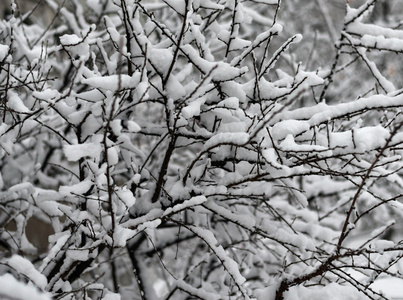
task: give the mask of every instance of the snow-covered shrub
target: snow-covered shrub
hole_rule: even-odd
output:
[[[20,287],[23,300],[35,286],[38,299],[225,299],[375,299],[384,297],[372,284],[380,278],[400,277],[402,248],[397,230],[401,225],[402,153],[403,98],[399,66],[392,66],[403,51],[403,31],[392,13],[389,19],[374,18],[371,10],[377,1],[370,0],[354,7],[346,5],[344,20],[339,11],[332,11],[332,1],[305,1],[177,0],[151,1],[115,0],[61,1],[45,0],[46,7],[54,16],[37,22],[38,8],[22,13],[13,1],[9,15],[0,21],[0,92],[1,99],[0,152],[0,247],[0,294],[10,298],[10,285]],[[38,220],[53,231],[49,237],[43,233],[46,244],[39,252],[30,233]],[[324,20],[299,20],[294,12],[300,8]]]

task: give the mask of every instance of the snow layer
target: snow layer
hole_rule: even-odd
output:
[[[34,286],[25,284],[16,280],[11,274],[5,274],[0,276],[0,297],[3,299],[27,300],[52,300],[50,295],[39,292]]]
[[[4,45],[0,44],[0,61],[3,61],[6,57],[8,55],[9,47],[8,45]]]
[[[384,296],[388,299],[401,299],[401,298],[403,294],[403,279],[397,278],[380,278],[375,281],[371,286],[372,289],[376,291],[382,292]]]
[[[7,106],[11,109],[17,112],[19,112],[26,113],[31,111],[25,106],[25,105],[19,96],[15,93],[11,91],[8,91],[9,97],[7,102]]]
[[[350,149],[354,148],[360,151],[366,151],[378,148],[383,146],[386,140],[390,134],[388,130],[379,125],[380,126],[368,127],[354,129],[350,131],[342,132],[330,133],[330,147],[346,147]]]
[[[274,117],[272,122],[276,123],[281,120],[299,119],[300,120],[308,120],[310,126],[318,125],[327,122],[332,119],[339,118],[346,115],[349,115],[372,109],[381,109],[391,107],[403,106],[403,95],[401,94],[397,96],[375,95],[365,98],[361,98],[351,102],[337,104],[335,105],[327,105],[326,103],[322,102],[316,105],[309,107],[305,107],[281,113]]]
[[[291,120],[285,120],[275,124],[271,130],[271,133],[274,139],[279,140],[284,139],[288,134],[292,134],[294,136],[303,132],[309,130],[310,126],[308,122],[304,121],[296,120],[289,119]]]
[[[377,25],[373,24],[366,24],[359,22],[354,22],[350,24],[349,23],[347,30],[348,32],[353,34],[356,35],[361,35],[370,34],[374,36],[383,36],[386,38],[392,38],[403,39],[403,30],[399,30],[395,29],[387,28]]]
[[[124,89],[134,89],[139,84],[140,80],[140,73],[138,72],[131,76],[123,74],[119,75],[101,76],[96,76],[84,79],[81,82],[95,88],[105,89],[111,91],[116,91]]]
[[[296,151],[296,152],[300,151],[304,152],[319,151],[325,151],[328,149],[327,148],[323,146],[313,145],[302,144],[298,144],[294,141],[294,137],[290,134],[288,134],[286,138],[284,140],[280,145],[281,150],[286,151]]]
[[[69,50],[75,55],[80,56],[85,56],[90,54],[88,42],[84,40],[75,34],[66,34],[60,37],[60,43]]]
[[[141,128],[136,122],[129,120],[127,123],[128,130],[131,132],[135,133],[140,131],[141,129]]]
[[[171,49],[160,49],[154,48],[149,51],[149,58],[152,63],[152,66],[159,72],[164,74],[168,72],[170,66],[173,59],[173,54]]]
[[[63,148],[64,153],[66,157],[69,161],[77,161],[85,157],[90,157],[95,158],[99,157],[100,154],[102,150],[102,148],[100,144],[90,143],[84,143],[86,144],[68,145],[64,145]]]
[[[220,145],[232,145],[241,146],[247,143],[249,139],[249,134],[242,132],[232,133],[224,132],[226,133],[221,133],[217,134],[211,138],[205,143],[204,148],[205,149],[210,149]]]
[[[204,196],[195,196],[190,199],[185,201],[182,203],[178,204],[171,208],[166,209],[163,215],[166,216],[173,213],[176,213],[185,209],[195,206],[200,205],[207,201],[206,197]]]
[[[366,47],[370,48],[383,49],[387,49],[390,51],[395,51],[399,52],[403,51],[403,40],[395,38],[388,38],[388,39],[383,36],[364,35],[360,40],[362,44]]]
[[[47,280],[46,277],[36,270],[32,263],[28,260],[18,255],[13,255],[8,261],[8,265],[18,272],[20,274],[24,275],[38,287],[43,290],[44,290],[47,284]]]
[[[93,182],[89,180],[86,180],[70,186],[60,186],[59,191],[59,193],[63,196],[70,196],[73,194],[82,194],[86,192],[90,189],[93,184]]]

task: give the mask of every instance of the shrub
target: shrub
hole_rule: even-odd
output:
[[[373,0],[351,7],[347,3],[343,22],[332,1],[282,1],[272,0],[245,1],[179,0],[149,1],[120,0],[62,1],[45,0],[41,5],[25,11],[12,2],[10,12],[0,23],[0,79],[1,107],[0,144],[0,225],[1,263],[0,294],[10,298],[26,299],[34,295],[39,299],[267,299],[305,299],[312,297],[347,299],[385,298],[376,286],[380,279],[400,277],[401,242],[396,230],[400,222],[402,179],[402,90],[396,87],[401,81],[399,66],[395,64],[403,50],[403,33],[395,17],[399,11],[382,14],[370,13],[377,1]],[[374,12],[392,7],[397,1],[379,2]],[[314,17],[296,18],[302,12],[311,12]],[[46,7],[51,17],[40,17]],[[31,232],[39,233],[41,240],[37,242]]]

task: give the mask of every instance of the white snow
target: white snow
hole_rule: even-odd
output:
[[[52,300],[51,295],[39,292],[34,286],[20,282],[16,279],[10,274],[0,275],[0,297],[4,299],[25,300]]]
[[[136,201],[136,199],[133,194],[130,190],[125,188],[126,189],[120,189],[116,191],[117,196],[122,200],[127,207],[130,207],[134,205]],[[137,173],[136,175],[138,175]]]
[[[353,22],[359,22],[363,17],[369,13],[368,9],[367,11],[367,7],[364,3],[364,5],[362,5],[356,9],[351,7],[348,4],[346,7],[347,9],[346,14],[344,20],[345,24],[349,24]],[[365,1],[368,3],[369,3],[369,1]]]
[[[386,277],[384,278],[380,278],[375,281],[371,286],[372,289],[379,292],[382,292],[384,296],[388,299],[401,299],[403,294],[403,279],[399,278]]]
[[[59,191],[59,193],[63,196],[70,196],[73,194],[82,194],[86,192],[90,189],[93,184],[93,182],[89,180],[85,180],[76,184],[68,186],[60,186]]]
[[[262,3],[270,5],[277,5],[279,4],[279,0],[255,0],[255,2],[260,3]]]
[[[225,123],[220,125],[218,132],[221,133],[226,132],[230,132],[234,133],[239,132],[244,132],[247,130],[246,125],[245,123],[239,122],[228,122],[230,123]]]
[[[131,132],[135,133],[140,131],[141,129],[141,127],[134,121],[129,120],[127,123],[128,130]]]
[[[39,268],[39,271],[42,272],[50,261],[54,258],[69,238],[70,236],[69,232],[63,232],[49,237],[49,242],[56,242],[54,246],[49,251],[47,256],[43,259],[42,264]]]
[[[193,116],[197,116],[200,115],[201,109],[201,105],[203,105],[205,103],[206,99],[204,96],[193,101],[188,105],[182,109],[182,114],[184,118],[189,119],[193,117]]]
[[[304,107],[289,111],[283,112],[278,114],[272,119],[271,123],[275,124],[281,120],[289,120],[293,119],[302,120],[307,120],[311,126],[322,124],[327,122],[332,119],[341,117],[348,114],[354,114],[354,113],[371,109],[382,109],[390,107],[397,107],[403,105],[403,96],[402,94],[395,96],[380,95],[378,94],[365,98],[361,98],[354,101],[332,105],[327,105],[326,103],[322,102],[316,105],[309,107]]]
[[[312,238],[330,242],[335,239],[339,236],[339,232],[323,226],[323,225],[317,222],[305,222],[300,220],[296,220],[293,224],[297,229],[298,227],[298,231],[303,232],[307,234]],[[308,243],[306,246],[310,246]],[[313,251],[315,250],[313,249],[309,249]]]
[[[286,138],[280,143],[279,148],[284,151],[296,151],[296,152],[300,151],[307,152],[326,151],[327,147],[316,145],[302,144],[298,144],[296,143],[292,134],[288,134]]]
[[[244,49],[251,45],[251,42],[247,40],[245,40],[237,37],[233,39],[232,38],[229,50],[231,51],[240,50]]]
[[[214,1],[208,0],[194,0],[194,6],[197,2],[197,6],[195,7],[199,7],[199,6],[207,9],[218,10],[224,10],[225,8],[225,6],[221,4],[213,2]]]
[[[390,134],[388,130],[379,125],[378,126],[358,128],[354,129],[350,131],[340,132],[336,132],[330,133],[330,147],[345,147],[349,150],[356,148],[359,151],[367,151],[381,147],[385,144],[385,140],[389,137]]]
[[[46,101],[50,103],[54,103],[54,100],[60,97],[60,93],[56,90],[52,89],[50,89],[49,88],[42,91],[36,91],[32,92],[33,97],[34,97],[41,100]]]
[[[71,259],[74,260],[80,261],[84,261],[88,260],[89,250],[87,249],[68,249],[66,252],[66,256]]]
[[[374,250],[378,253],[382,254],[385,249],[392,248],[396,245],[395,244],[393,241],[387,240],[375,240],[377,241],[373,241],[368,247],[372,250]]]
[[[12,193],[16,192],[20,193],[24,191],[28,192],[28,194],[31,194],[35,192],[35,189],[31,182],[22,182],[17,184],[16,184],[9,188],[8,191],[10,193]]]
[[[278,162],[278,158],[279,158],[274,148],[267,148],[269,149],[264,149],[262,152],[264,159],[274,167],[277,168],[282,168],[283,166]]]
[[[121,131],[123,128],[121,124],[122,123],[120,119],[115,119],[111,121],[110,124],[109,124],[113,132],[116,136],[119,136],[121,133]]]
[[[292,134],[294,136],[310,129],[310,125],[308,122],[299,120],[289,119],[291,120],[286,120],[276,123],[271,129],[271,133],[274,139],[277,140],[281,140],[285,138],[288,134]]]
[[[116,165],[119,161],[119,148],[117,146],[113,146],[115,147],[108,148],[107,152],[108,156],[108,162],[109,166],[111,166]]]
[[[156,68],[158,72],[165,74],[167,73],[173,59],[173,54],[171,49],[165,49],[152,48],[149,52],[149,58],[152,63],[152,65]]]
[[[19,96],[15,93],[11,91],[8,91],[8,96],[7,106],[11,109],[17,112],[26,113],[30,112],[30,111],[25,105]]]
[[[302,82],[306,77],[306,83],[310,86],[314,86],[319,85],[324,83],[324,79],[316,74],[315,72],[307,72],[300,70],[299,71],[295,77],[296,78],[291,80],[295,80],[298,82]]]
[[[36,269],[30,261],[18,255],[14,255],[9,259],[8,260],[7,264],[20,274],[24,275],[25,276],[31,281],[39,288],[42,290],[46,289],[47,281],[46,277],[37,270]]]
[[[73,53],[74,55],[83,56],[89,55],[90,51],[89,52],[89,47],[87,39],[85,40],[84,40],[75,34],[66,34],[60,37],[60,43]]]
[[[63,216],[63,214],[59,209],[59,205],[57,202],[53,201],[44,201],[37,204],[39,208],[43,210],[47,215],[52,216]]]
[[[135,91],[135,94],[139,100],[140,99],[143,98],[144,100],[148,98],[149,96],[148,94],[149,86],[148,82],[144,82],[144,81],[138,84]]]
[[[230,97],[221,101],[218,105],[220,107],[228,108],[232,109],[236,109],[239,108],[239,99],[236,97]]]
[[[403,51],[403,40],[396,38],[385,38],[384,36],[380,36],[364,35],[360,40],[361,43],[365,46],[370,48],[383,49],[387,49],[391,51]]]
[[[10,46],[6,45],[0,44],[0,61],[3,61],[6,57],[8,55],[9,47]]]
[[[257,300],[271,300],[275,299],[275,297],[278,286],[277,284],[272,284],[263,288],[257,289],[256,292]]]
[[[176,77],[175,75],[171,75],[168,80],[165,87],[166,89],[167,95],[171,98],[175,100],[179,99],[185,96],[186,94],[186,90]]]
[[[77,161],[84,157],[98,158],[102,150],[102,148],[100,144],[94,143],[83,143],[85,144],[65,145],[63,147],[63,151],[66,157],[69,161]]]
[[[246,144],[249,140],[249,134],[244,132],[237,132],[235,133],[226,132],[222,133],[219,133],[210,138],[208,141],[206,141],[204,145],[204,149],[210,149],[216,147],[220,145],[227,145],[242,146]]]
[[[156,229],[161,223],[161,219],[156,219],[154,220],[145,222],[139,225],[137,229],[138,231],[149,230]]]
[[[133,76],[125,75],[125,74],[105,76],[95,76],[81,80],[82,83],[90,86],[94,88],[105,89],[111,91],[116,91],[126,89],[134,89],[139,84],[140,80],[141,72],[136,72]]]
[[[221,62],[219,62],[215,64],[216,68],[213,72],[212,76],[212,80],[219,81],[226,81],[234,79],[241,76],[242,74],[246,73],[248,69],[247,67],[237,68],[234,67],[227,63]]]
[[[151,209],[147,214],[142,216],[135,219],[130,219],[122,225],[125,227],[135,228],[144,223],[150,221],[160,218],[163,214],[163,210],[156,208],[155,209]]]
[[[121,300],[121,295],[116,293],[108,292],[107,292],[103,298],[103,300]]]
[[[116,30],[115,25],[112,20],[109,16],[106,16],[104,17],[105,23],[107,27],[108,32],[111,37],[112,40],[118,44],[121,38],[121,37],[120,33]]]
[[[394,38],[403,39],[403,30],[399,30],[395,29],[387,28],[377,25],[373,24],[366,24],[356,21],[349,24],[347,30],[348,33],[362,36],[366,34],[369,34],[373,36],[383,36],[386,38]]]
[[[72,45],[80,43],[82,40],[81,38],[74,34],[68,35],[70,34],[66,34],[60,37],[60,41],[62,45]]]
[[[69,114],[68,117],[68,121],[74,125],[76,125],[76,126],[82,122],[86,116],[87,115],[87,111],[83,110],[79,110]]]
[[[204,196],[195,196],[188,200],[185,200],[183,203],[177,204],[171,208],[169,208],[164,211],[163,216],[165,216],[169,215],[173,213],[177,213],[178,212],[194,206],[200,205],[207,201],[206,197]]]

